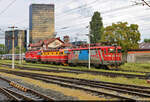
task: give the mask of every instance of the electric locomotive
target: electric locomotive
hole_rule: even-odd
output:
[[[58,64],[63,64],[63,65],[67,64],[68,58],[68,56],[65,52],[64,54],[64,50],[58,49],[52,49],[50,50],[45,50],[41,51],[41,62],[44,63]]]
[[[122,64],[122,58],[121,47],[117,46],[119,47],[109,46],[99,46],[95,47],[90,47],[90,51],[88,47],[84,48],[78,48],[72,49],[69,51],[68,58],[68,64],[71,65],[75,66],[76,65],[88,65],[89,61],[89,50],[90,52],[90,61],[91,65],[93,65],[95,67],[103,67],[107,68],[107,66],[117,66]]]
[[[41,59],[41,51],[39,50],[35,50],[37,51],[27,51],[25,54],[25,61],[28,62],[39,62]]]

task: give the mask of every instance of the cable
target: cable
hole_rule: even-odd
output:
[[[88,5],[90,5],[95,3],[100,0],[94,0],[94,1],[87,4],[81,5],[77,7],[66,11],[62,13],[56,15],[56,16],[60,16],[61,14],[61,16],[66,14],[67,13],[75,10],[80,9]]]
[[[69,5],[75,0],[70,0],[70,2],[66,3],[62,4],[64,5],[60,5],[58,6],[63,6],[63,7],[67,5]],[[56,8],[59,9],[61,8]]]
[[[145,4],[149,7],[150,7],[150,5],[144,0],[142,0],[144,3]]]
[[[0,12],[0,16],[1,15],[14,3],[15,3],[16,0],[13,0],[4,10]]]
[[[133,7],[135,5],[127,5],[129,6],[125,6],[113,9],[101,12],[101,14],[105,14],[114,12],[118,11],[129,8]],[[77,19],[75,18],[82,20],[81,18],[86,19],[87,18],[92,18],[90,17],[85,17],[83,18],[81,15],[79,19],[79,17],[76,17],[71,19]],[[70,18],[69,22],[71,20]],[[74,21],[75,20],[73,20],[73,21]]]
[[[125,9],[133,6],[131,5],[128,6],[120,7],[120,9],[118,8],[115,9],[102,12],[102,14],[112,13],[113,12],[117,10]],[[89,17],[85,18],[82,18],[86,20],[86,21],[85,24],[86,23],[90,22],[85,19],[91,18]],[[78,22],[82,22],[81,21],[83,22],[84,21],[80,18],[77,19],[81,20]],[[79,23],[82,24],[83,24],[83,23]],[[78,25],[80,24],[75,24]],[[59,27],[62,28],[64,27]],[[76,18],[72,18],[74,19]],[[74,21],[76,20],[72,20]],[[70,20],[69,19],[69,21],[70,21]],[[71,24],[71,26],[72,26],[72,25]]]

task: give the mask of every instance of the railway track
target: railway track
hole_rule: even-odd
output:
[[[7,96],[8,99],[5,100],[12,101],[36,101],[34,102],[38,101],[36,102],[41,101],[54,101],[53,99],[39,93],[38,92],[31,89],[25,87],[21,85],[18,85],[20,84],[14,82],[1,77],[0,78],[2,84],[2,81],[6,82],[5,85],[1,85],[0,89],[0,93],[1,93],[6,96]]]
[[[71,73],[82,74],[86,73],[94,75],[101,75],[113,77],[118,77],[122,76],[128,78],[136,78],[143,79],[147,79],[147,76],[145,75],[129,74],[119,73],[111,72],[107,72],[95,71],[83,70],[85,71],[77,69],[63,68],[58,68],[58,66],[56,70],[56,67],[47,67],[50,68],[54,68],[52,69],[44,69],[44,67],[42,68],[36,67],[38,68],[31,68],[31,66],[29,67],[22,67],[17,65],[15,66],[19,69],[30,70],[41,71],[52,72],[63,73],[61,72],[66,73]],[[4,65],[10,67],[12,66],[9,64],[2,64],[0,65]]]
[[[48,83],[52,83],[67,87],[78,89],[91,92],[99,95],[103,95],[117,98],[121,100],[131,100],[135,101],[140,100],[150,100],[150,87],[139,86],[133,85],[120,84],[107,82],[97,81],[83,79],[73,78],[59,76],[51,75],[39,74],[23,72],[18,72],[12,71],[10,72],[5,70],[4,72],[11,74],[13,74],[24,77],[28,77],[34,79],[43,81]]]
[[[110,71],[135,72],[135,73],[145,73],[145,74],[150,73],[150,72],[144,72],[144,71],[134,71],[134,70],[130,70],[130,71],[129,70],[123,70],[123,69],[109,69]],[[48,68],[59,68],[59,67],[55,67],[55,66],[53,66],[51,67],[51,66],[45,65],[44,63],[43,65],[37,65],[32,63],[27,63],[22,65],[29,65],[29,64],[33,66],[39,66],[39,67],[48,67]],[[61,69],[67,69],[67,70],[72,70],[72,67],[69,68],[67,67],[67,68],[66,67],[61,67]],[[73,69],[74,70],[74,69]]]

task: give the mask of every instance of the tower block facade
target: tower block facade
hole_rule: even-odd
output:
[[[29,12],[30,12],[29,16],[30,14],[29,19],[30,20],[29,23],[30,37],[29,39],[30,43],[35,43],[41,40],[44,40],[48,38],[53,38],[54,36],[55,29],[54,24],[55,20],[54,19],[54,4],[32,4],[31,6],[30,4],[30,8]]]

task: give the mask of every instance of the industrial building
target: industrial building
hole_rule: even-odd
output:
[[[7,49],[6,48],[7,53],[8,51],[9,53],[12,48],[12,42],[13,32],[14,34],[14,38],[15,36],[14,41],[14,45],[15,47],[19,46],[17,47],[22,47],[23,50],[25,48],[26,50],[27,46],[27,31],[25,30],[15,30],[13,31],[15,32],[11,31],[6,31],[5,34],[5,45]]]
[[[35,43],[40,41],[41,40],[45,40],[47,38],[54,38],[55,36],[54,31],[55,33],[54,24],[54,4],[32,4],[31,6],[30,4],[29,15],[29,25],[30,35],[29,42],[31,43]]]
[[[127,62],[134,63],[143,63],[148,62],[149,64],[150,60],[150,49],[137,49],[133,50],[130,50],[128,51]]]

